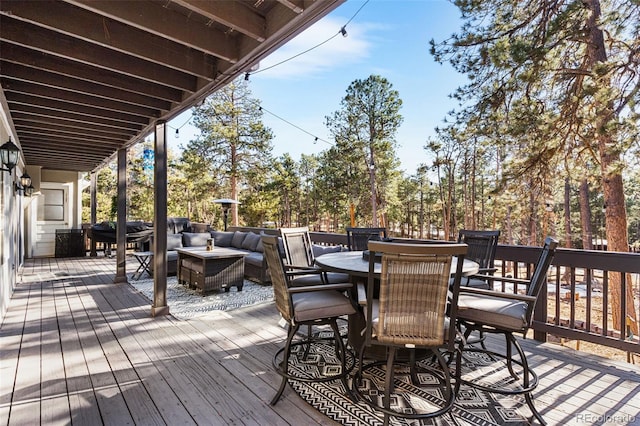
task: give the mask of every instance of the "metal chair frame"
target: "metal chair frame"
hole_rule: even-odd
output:
[[[349,388],[346,378],[355,365],[355,355],[345,345],[338,329],[337,320],[340,316],[356,314],[356,310],[350,298],[341,293],[354,287],[351,283],[328,284],[299,287],[290,286],[289,281],[299,272],[287,271],[278,247],[278,237],[263,235],[262,239],[266,260],[271,273],[275,302],[278,310],[288,326],[287,338],[284,347],[277,351],[272,360],[273,367],[282,378],[280,386],[276,394],[271,401],[271,405],[275,405],[282,395],[289,380],[293,380],[305,382],[325,382],[340,379],[348,392]],[[329,325],[333,332],[333,339],[335,343],[336,356],[340,361],[340,372],[320,378],[293,374],[289,370],[289,360],[292,348],[299,345],[305,345],[304,358],[308,355],[310,347],[316,340],[309,336],[305,339],[293,342],[301,325]],[[296,311],[296,297],[312,296],[323,291],[329,299],[336,302],[332,307],[341,304],[342,308],[338,309],[332,315],[320,316],[307,314],[305,318],[299,318]],[[305,301],[306,306],[311,302]]]
[[[459,231],[458,238],[458,243],[463,243],[467,244],[469,248],[466,258],[472,260],[480,265],[478,273],[481,276],[492,275],[497,270],[494,265],[495,257],[500,230],[468,230],[464,229]],[[471,279],[480,277],[477,275],[472,275],[467,277],[463,278],[462,285],[468,284]],[[491,289],[492,280],[484,278],[482,279],[487,281],[487,287]]]
[[[370,240],[382,240],[387,238],[387,229],[383,227],[346,227],[347,237],[347,246],[350,251],[362,251],[367,249],[367,245]]]
[[[547,283],[547,274],[556,251],[558,241],[551,237],[547,237],[530,280],[489,276],[493,279],[527,287],[527,294],[510,293],[466,287],[461,287],[458,314],[458,325],[465,328],[464,334],[466,339],[474,330],[484,333],[502,334],[505,338],[506,345],[504,354],[483,348],[464,347],[457,355],[457,365],[461,364],[464,352],[476,352],[483,353],[506,360],[508,372],[515,382],[519,384],[519,388],[509,389],[484,385],[478,381],[461,379],[455,384],[457,388],[462,383],[488,392],[509,395],[524,395],[526,402],[536,419],[542,424],[546,424],[540,413],[535,408],[531,393],[537,386],[538,378],[534,371],[530,369],[524,352],[513,333],[521,333],[525,338],[533,318],[533,314],[536,302],[540,293]],[[492,311],[487,313],[482,321],[475,318],[470,319],[465,312],[465,294],[488,298],[492,300],[512,301],[526,303],[526,310],[522,327],[512,328],[490,321],[491,316],[497,313]],[[522,378],[518,375],[514,369],[514,364],[522,367]],[[512,347],[516,349],[520,361],[514,359]]]

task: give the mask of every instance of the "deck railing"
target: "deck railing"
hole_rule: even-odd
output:
[[[537,303],[532,326],[535,340],[546,341],[548,334],[562,338],[593,343],[634,353],[640,353],[640,342],[637,335],[632,334],[632,320],[629,315],[631,308],[627,304],[624,296],[617,316],[624,319],[623,331],[614,326],[611,299],[611,288],[614,282],[620,282],[620,295],[626,295],[628,285],[637,291],[640,287],[640,253],[627,253],[572,249],[558,249],[548,276],[547,292],[543,290]],[[499,245],[496,254],[497,275],[510,276],[517,278],[529,278],[540,253],[540,247]],[[346,234],[311,232],[311,238],[314,243],[325,245],[346,245]],[[504,290],[511,291],[523,291],[517,287]],[[620,279],[611,281],[616,274]],[[634,300],[640,297],[636,293]]]
[[[631,306],[627,306],[626,298],[622,297],[617,317],[623,319],[623,330],[613,324],[613,309],[611,299],[612,284],[619,282],[621,295],[625,295],[630,285],[637,291],[640,278],[640,254],[572,249],[558,249],[548,276],[547,292],[543,290],[537,303],[532,327],[535,340],[547,341],[547,333],[562,338],[594,343],[630,352],[640,353],[640,343],[637,335],[632,334]],[[510,275],[517,278],[529,278],[540,251],[539,247],[499,245],[496,254],[496,263],[501,275]],[[616,274],[618,279],[611,280]]]

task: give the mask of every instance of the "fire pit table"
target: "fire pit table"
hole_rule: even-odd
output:
[[[197,288],[203,294],[215,290],[223,289],[228,292],[232,286],[236,286],[238,291],[242,291],[244,276],[244,258],[247,254],[235,250],[222,247],[216,247],[209,252],[205,247],[196,247],[192,248],[176,248],[178,254],[177,271],[178,282],[187,285],[191,288]]]

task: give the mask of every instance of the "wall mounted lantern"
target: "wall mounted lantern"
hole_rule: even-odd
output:
[[[7,171],[11,174],[13,169],[18,163],[19,149],[10,139],[0,147],[0,170]],[[6,168],[2,168],[3,164]]]
[[[20,150],[10,139],[0,147],[0,171],[8,171],[10,175],[18,162]],[[25,172],[21,177],[19,183],[14,183],[14,190],[19,193],[21,191],[25,195],[30,197],[33,193],[34,189],[31,177]]]
[[[21,190],[24,195],[31,197],[30,196],[33,194],[34,188],[32,184],[32,178],[25,172],[20,178],[20,182],[15,184],[15,190],[18,194]]]

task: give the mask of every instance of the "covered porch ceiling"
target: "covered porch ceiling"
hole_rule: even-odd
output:
[[[0,101],[23,153],[26,164],[51,169],[78,171],[93,171],[111,159],[117,150],[139,142],[151,131],[158,120],[168,120],[203,100],[206,96],[247,72],[262,59],[341,4],[346,0],[117,0],[1,0],[0,5]]]

